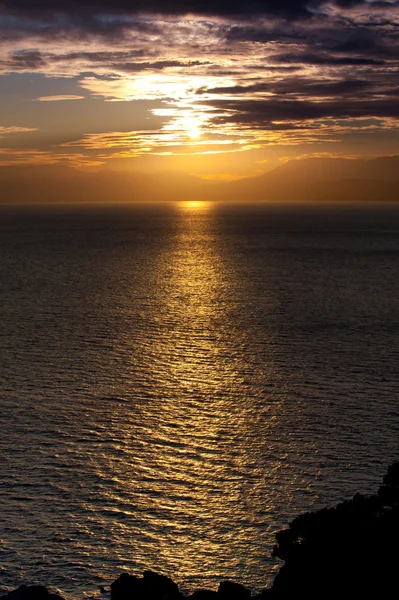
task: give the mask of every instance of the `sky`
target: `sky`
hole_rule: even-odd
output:
[[[228,180],[261,174],[292,158],[320,156],[371,157],[399,154],[399,2],[363,0],[169,0],[56,0],[0,0],[0,166],[21,165],[63,165],[85,170],[104,169],[153,172],[178,170],[212,180]]]

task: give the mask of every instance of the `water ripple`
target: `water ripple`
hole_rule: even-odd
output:
[[[226,577],[260,590],[272,577],[277,565],[270,557],[275,532],[300,512],[375,489],[389,462],[398,457],[397,365],[399,361],[398,209],[303,208],[247,207],[186,205],[93,212],[77,211],[66,220],[33,212],[29,216],[4,214],[0,223],[1,325],[0,495],[0,571],[3,589],[40,581],[74,597],[92,593],[96,585],[109,583],[123,569],[135,572],[150,568],[172,575],[184,590],[215,585]]]

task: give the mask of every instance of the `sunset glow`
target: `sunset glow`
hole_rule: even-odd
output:
[[[210,6],[206,1],[182,6],[171,2],[163,11],[153,2],[128,8],[126,2],[114,2],[111,8],[103,1],[84,11],[71,1],[64,0],[54,8],[42,0],[35,11],[25,10],[25,1],[5,1],[0,7],[0,167],[21,164],[53,165],[144,172],[173,169],[205,178],[256,176],[291,159],[316,156],[357,158],[398,154],[399,150],[399,122],[397,88],[397,65],[399,13],[397,2],[318,0],[314,2],[264,2],[229,6],[220,0]]]
[[[390,598],[396,583],[399,526],[398,379],[399,333],[399,0],[0,0],[0,423],[1,427],[0,600],[291,600],[295,598]]]

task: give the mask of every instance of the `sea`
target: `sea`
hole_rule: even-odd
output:
[[[291,205],[189,202],[102,206],[1,206],[0,220],[0,593],[24,584],[43,584],[69,598],[94,598],[123,571],[136,575],[149,568],[172,577],[185,594],[200,588],[215,589],[226,578],[259,591],[270,585],[281,563],[271,557],[276,533],[300,513],[333,505],[358,493],[375,493],[389,464],[399,458],[399,203]]]

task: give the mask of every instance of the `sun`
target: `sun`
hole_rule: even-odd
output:
[[[192,116],[188,116],[183,119],[182,123],[187,135],[191,139],[197,139],[201,136],[200,121]]]
[[[199,129],[197,128],[193,128],[189,130],[188,131],[188,136],[192,139],[197,139],[200,137],[201,133]]]
[[[209,201],[201,200],[187,200],[179,202],[179,206],[184,210],[190,212],[192,211],[203,210],[210,208],[211,204]]]

